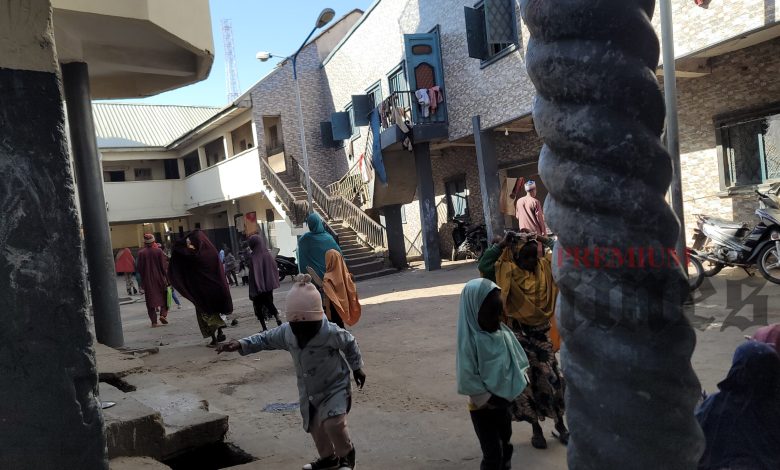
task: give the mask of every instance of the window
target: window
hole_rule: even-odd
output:
[[[389,90],[391,95],[396,92],[409,92],[409,87],[404,66],[403,63],[388,74],[388,78]],[[396,104],[405,109],[411,107],[411,97],[410,93],[401,93],[397,98]]]
[[[116,171],[106,171],[105,174],[105,178],[104,178],[106,182],[125,182],[125,170],[118,170]]]
[[[457,179],[446,182],[445,185],[447,208],[448,219],[452,219],[456,217],[464,216],[468,217],[469,213],[468,204],[468,191],[465,176]]]
[[[368,89],[366,94],[369,96],[369,101],[372,109],[379,106],[382,100],[381,81],[378,81]]]
[[[360,131],[359,127],[355,125],[354,112],[352,103],[349,103],[345,109],[345,110],[349,115],[349,123],[351,131],[351,138],[355,138],[360,136]]]
[[[465,17],[469,57],[481,59],[483,66],[491,63],[515,50],[519,45],[515,7],[515,2],[511,0],[485,0],[478,3],[472,8],[465,7]]]
[[[199,156],[197,150],[188,154],[183,157],[184,165],[185,177],[190,175],[201,170]]]
[[[770,180],[780,179],[780,112],[776,111],[722,124],[719,129],[725,174],[727,187],[761,184]]]
[[[134,177],[135,181],[147,181],[152,179],[152,172],[151,168],[134,168]]]
[[[180,177],[179,172],[178,159],[164,159],[164,165],[165,179],[179,179]]]

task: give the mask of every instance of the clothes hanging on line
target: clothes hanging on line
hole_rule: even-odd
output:
[[[444,101],[443,93],[438,85],[428,89],[428,93],[430,104],[430,113],[435,114],[438,107],[440,103]]]
[[[421,88],[423,89],[418,89],[415,93],[421,113],[422,117],[426,118],[430,116],[430,111],[431,101],[427,89]]]

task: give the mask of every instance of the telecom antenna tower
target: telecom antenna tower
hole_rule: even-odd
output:
[[[222,19],[221,24],[224,48],[225,56],[225,62],[226,84],[228,102],[231,102],[238,98],[240,92],[240,88],[235,57],[233,36],[232,23],[230,19]]]

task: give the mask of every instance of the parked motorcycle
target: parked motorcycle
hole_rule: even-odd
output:
[[[282,281],[288,276],[292,277],[300,273],[298,267],[295,257],[286,257],[281,255],[277,255],[275,259],[278,267],[280,281]]]
[[[763,277],[772,283],[780,284],[780,197],[780,182],[771,185],[767,194],[756,190],[760,207],[755,212],[759,219],[758,224],[751,230],[748,224],[729,221],[698,214],[698,226],[694,231],[692,256],[704,262],[704,276],[713,276],[725,267],[740,267],[752,274],[748,269],[757,266]]]
[[[451,258],[454,261],[461,259],[479,259],[487,248],[487,232],[485,224],[470,225],[469,217],[463,216],[453,218],[456,225],[452,232],[453,242],[453,248]]]

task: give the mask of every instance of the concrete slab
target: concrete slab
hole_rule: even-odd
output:
[[[96,361],[99,374],[99,379],[101,382],[106,381],[112,382],[135,372],[140,372],[145,370],[144,362],[139,358],[129,355],[117,350],[95,342]]]
[[[162,446],[165,435],[162,419],[160,413],[144,405],[129,395],[107,383],[100,383],[99,388],[100,400],[116,402],[116,405],[103,411],[109,458],[124,456],[143,456],[160,457],[162,453]]]
[[[145,457],[120,457],[110,460],[109,465],[109,470],[169,470],[171,468],[151,458]]]
[[[209,403],[198,395],[181,390],[164,382],[160,377],[153,374],[134,374],[124,378],[125,382],[133,387],[136,391],[128,392],[129,396],[160,413],[165,432],[165,438],[162,443],[161,456],[163,460],[167,459],[204,445],[223,441],[224,437],[228,430],[228,416],[209,412]]]

